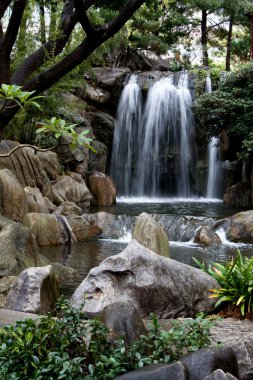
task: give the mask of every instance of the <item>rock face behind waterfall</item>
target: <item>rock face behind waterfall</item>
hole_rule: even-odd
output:
[[[156,313],[160,318],[166,318],[183,316],[185,317],[194,315],[198,312],[210,312],[214,305],[214,301],[208,298],[210,288],[215,288],[219,286],[217,282],[208,275],[200,270],[178,262],[171,259],[160,256],[139,244],[136,240],[132,240],[123,252],[117,255],[107,258],[97,267],[93,268],[72,296],[72,304],[76,307],[81,306],[85,298],[84,311],[93,314],[100,313],[105,306],[114,302],[130,301],[136,306],[142,317],[147,316],[152,312]]]

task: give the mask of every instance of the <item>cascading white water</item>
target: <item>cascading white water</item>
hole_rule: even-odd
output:
[[[120,98],[117,114],[117,120],[115,124],[115,128],[112,153],[111,168],[111,176],[116,180],[118,194],[124,195],[128,195],[132,194],[134,184],[133,181],[134,174],[133,173],[133,163],[136,158],[138,151],[138,136],[139,126],[141,122],[142,106],[142,100],[141,91],[137,81],[136,75],[132,75],[128,83],[125,87]]]
[[[191,112],[192,99],[188,87],[188,75],[184,72],[179,79],[178,86],[172,85],[172,77],[165,77],[153,84],[149,90],[141,124],[139,118],[141,105],[129,106],[130,99],[140,102],[139,87],[137,96],[133,97],[133,83],[136,87],[136,78],[132,78],[123,91],[120,101],[118,112],[118,119],[114,138],[112,158],[111,174],[117,184],[119,195],[153,196],[170,195],[185,197],[191,196],[190,183],[193,167],[193,160],[194,131]],[[137,162],[137,172],[133,170],[133,162]],[[131,121],[134,120],[135,126]]]
[[[192,116],[191,112],[192,100],[190,92],[188,89],[188,73],[182,73],[180,77],[178,83],[180,115],[181,115],[180,122],[180,166],[178,186],[178,195],[181,196],[188,197],[191,195],[190,186],[190,174],[192,171],[192,162],[194,156],[193,147],[193,143],[195,143],[195,136],[192,136],[193,132],[192,123]]]
[[[214,137],[213,136],[208,146],[208,175],[206,193],[206,197],[209,198],[218,198],[220,194],[220,156],[218,144],[219,144],[219,139]],[[212,85],[211,80],[210,73],[208,73],[206,79],[206,92],[211,94],[212,90]]]

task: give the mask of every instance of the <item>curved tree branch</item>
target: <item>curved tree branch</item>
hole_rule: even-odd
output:
[[[23,85],[26,79],[40,67],[50,55],[53,50],[55,56],[60,54],[66,45],[70,37],[70,36],[78,21],[78,18],[73,5],[73,0],[65,0],[65,2],[61,17],[60,33],[59,37],[54,40],[46,42],[45,44],[32,54],[25,59],[20,66],[14,73],[11,78],[11,82],[19,85]],[[86,10],[95,3],[95,0],[84,0],[84,9]]]
[[[87,36],[91,36],[95,34],[96,30],[91,23],[86,13],[85,6],[83,0],[74,0],[74,5],[78,19],[78,20],[80,23]]]
[[[118,16],[112,21],[99,27],[92,37],[87,36],[79,46],[66,56],[59,62],[47,70],[31,80],[26,81],[24,84],[25,89],[30,91],[34,90],[39,93],[45,90],[58,80],[76,67],[81,63],[99,46],[119,31],[133,14],[146,0],[129,0],[123,8]]]

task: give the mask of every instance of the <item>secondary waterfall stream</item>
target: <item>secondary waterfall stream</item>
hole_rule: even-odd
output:
[[[212,137],[210,142],[208,146],[208,175],[206,193],[206,198],[217,198],[221,196],[220,191],[220,177],[221,175],[220,156],[218,144],[219,144],[219,139],[215,137]],[[212,90],[212,85],[211,80],[210,73],[208,73],[206,79],[206,92],[211,94]]]
[[[111,174],[116,183],[118,195],[130,196],[147,196],[151,197],[168,196],[191,197],[191,182],[194,178],[195,132],[191,110],[192,100],[188,85],[188,73],[182,73],[177,85],[173,84],[173,76],[165,77],[151,85],[148,92],[144,110],[141,116],[142,104],[141,91],[138,85],[138,77],[132,75],[121,96],[117,114],[112,154]]]

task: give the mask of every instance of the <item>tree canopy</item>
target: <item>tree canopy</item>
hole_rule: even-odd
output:
[[[80,64],[97,48],[120,30],[137,9],[143,4],[145,0],[134,0],[122,1],[122,5],[113,18],[106,22],[101,22],[97,19],[92,19],[92,11],[100,2],[93,0],[66,0],[62,2],[55,0],[37,0],[40,9],[40,25],[42,26],[46,17],[45,6],[49,6],[52,12],[59,12],[59,17],[51,17],[50,31],[47,37],[42,27],[38,30],[34,30],[34,34],[40,32],[40,38],[34,41],[30,52],[19,56],[21,60],[18,64],[12,60],[14,49],[22,50],[22,44],[26,43],[19,38],[22,30],[26,29],[32,10],[33,0],[2,0],[0,5],[0,83],[21,85],[27,91],[35,91],[35,95],[49,88],[57,81]],[[1,116],[0,125],[2,131],[18,110],[17,106],[6,109]],[[73,42],[74,34],[79,25],[82,29],[82,38]],[[69,49],[71,41],[73,47]]]

